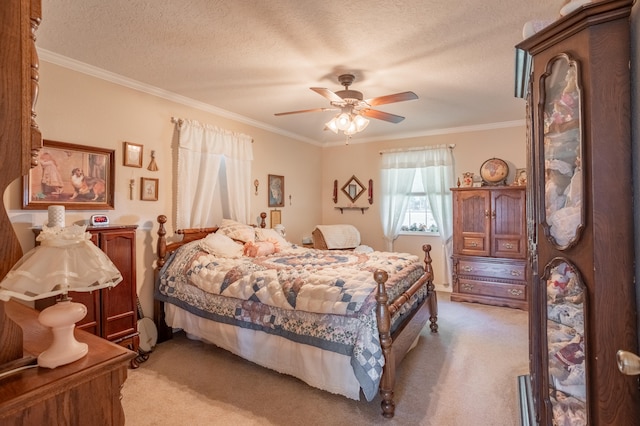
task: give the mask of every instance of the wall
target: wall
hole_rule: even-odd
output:
[[[346,223],[354,225],[361,231],[362,243],[379,250],[384,250],[384,239],[379,211],[380,183],[380,151],[387,149],[455,144],[454,155],[456,176],[460,176],[463,172],[471,171],[478,175],[480,167],[485,160],[494,157],[501,158],[508,163],[510,171],[508,182],[513,182],[516,169],[526,167],[526,136],[524,122],[521,123],[508,123],[508,127],[469,129],[456,133],[449,132],[431,136],[398,140],[367,143],[358,143],[357,138],[351,140],[350,144],[325,148],[323,152],[322,177],[322,219],[324,224]],[[422,244],[431,244],[435,277],[434,281],[438,290],[451,290],[451,279],[445,273],[445,257],[442,245],[438,237],[407,235],[398,238],[394,244],[394,250],[413,253],[422,257]],[[349,201],[340,189],[352,176],[356,176],[366,187],[370,178],[374,181],[374,203],[369,205],[365,194],[356,201],[357,206],[368,206],[368,210],[363,214],[359,211],[345,211],[341,214],[335,207],[346,205]],[[332,202],[333,182],[338,179],[339,196],[337,205]],[[522,106],[523,118],[525,113],[525,104],[523,99]]]
[[[251,178],[260,180],[259,195],[252,195],[252,217],[258,218],[260,212],[268,211],[266,187],[267,174],[285,175],[286,205],[282,209],[282,220],[292,241],[300,241],[304,233],[321,221],[320,161],[299,162],[298,158],[320,158],[321,148],[205,112],[199,109],[106,81],[41,60],[39,97],[37,105],[37,120],[45,139],[115,150],[115,211],[67,211],[66,223],[86,222],[93,213],[107,213],[113,224],[138,224],[137,240],[138,292],[145,312],[149,315],[152,311],[153,272],[151,266],[154,259],[157,226],[156,219],[160,213],[169,216],[167,237],[173,233],[173,191],[175,187],[174,165],[176,133],[170,117],[188,118],[252,136],[254,157]],[[22,210],[22,180],[17,180],[4,193],[4,203],[25,252],[34,246],[33,226],[41,226],[47,219],[47,211]],[[143,168],[123,167],[122,148],[124,140],[144,145]],[[139,182],[141,176],[159,178],[159,201],[141,201]],[[147,171],[151,149],[156,151],[157,172]],[[133,201],[129,199],[129,181],[132,177],[136,182]]]

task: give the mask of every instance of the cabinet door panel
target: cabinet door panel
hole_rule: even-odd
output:
[[[123,280],[116,287],[103,291],[103,310],[102,315],[103,337],[112,340],[128,336],[136,330],[137,317],[136,312],[136,293],[135,258],[135,231],[123,230],[124,231],[100,233],[100,245],[102,249],[109,257],[122,274]]]
[[[492,191],[492,198],[491,202],[492,206],[492,255],[497,257],[518,258],[525,258],[526,250],[525,238],[526,232],[525,201],[525,190],[516,191],[510,190],[508,191]]]
[[[454,191],[454,198],[455,207],[454,212],[454,225],[457,230],[455,237],[457,240],[455,246],[457,254],[484,256],[490,255],[489,238],[490,214],[490,199],[486,191],[479,190],[477,191]]]

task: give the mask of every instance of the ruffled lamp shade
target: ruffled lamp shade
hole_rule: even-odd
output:
[[[86,227],[74,225],[69,227],[44,227],[37,239],[41,244],[24,255],[0,283],[0,300],[8,301],[12,297],[28,301],[32,301],[58,295],[62,296],[58,303],[42,311],[39,316],[39,321],[44,325],[52,328],[54,339],[52,346],[38,357],[38,365],[45,367],[52,368],[72,362],[86,355],[88,349],[86,344],[77,342],[74,336],[75,323],[86,316],[86,306],[73,302],[68,297],[68,291],[88,292],[114,286],[122,281],[122,275],[108,257],[91,240],[91,234],[86,231]]]

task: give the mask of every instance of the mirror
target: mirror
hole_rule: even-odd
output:
[[[361,182],[353,175],[342,188],[342,191],[353,204],[365,191],[365,188]]]

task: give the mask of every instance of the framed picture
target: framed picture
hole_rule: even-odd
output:
[[[135,167],[142,167],[143,151],[143,145],[129,142],[124,142],[124,147],[123,162],[124,166]]]
[[[277,225],[281,224],[281,210],[271,210],[270,213],[270,225],[272,229]]]
[[[48,140],[43,140],[43,147],[38,154],[38,165],[30,170],[23,180],[23,209],[40,210],[46,210],[51,205],[62,205],[69,210],[95,210],[114,209],[114,191],[115,173],[114,150],[98,148]]]
[[[527,175],[526,168],[518,168],[520,169],[516,169],[516,172],[514,181],[513,185],[520,186],[526,186],[527,184]]]
[[[268,174],[268,207],[284,207],[284,177],[282,176]]]
[[[159,179],[155,178],[149,178],[141,177],[141,200],[148,201],[158,201],[158,193]]]

